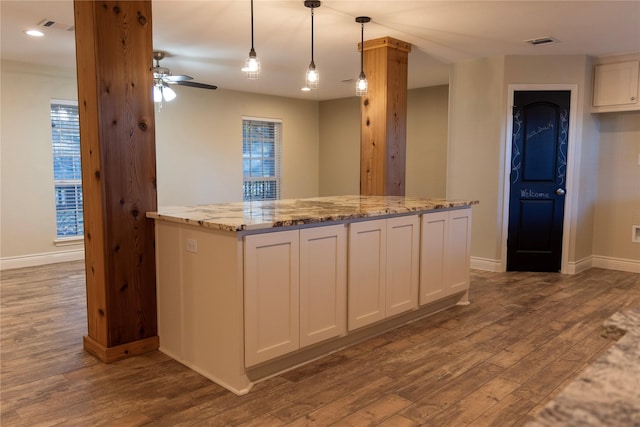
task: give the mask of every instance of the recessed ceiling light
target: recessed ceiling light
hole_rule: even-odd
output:
[[[31,29],[32,30],[25,30],[24,32],[28,35],[34,37],[40,37],[44,36],[44,33],[40,31]]]
[[[304,87],[300,89],[302,90],[300,91],[307,92],[311,90],[309,87]]]

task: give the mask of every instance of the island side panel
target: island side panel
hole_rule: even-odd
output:
[[[234,232],[219,231],[183,224],[156,221],[156,235],[158,251],[158,289],[160,334],[167,334],[167,344],[160,335],[160,350],[182,363],[235,393],[240,395],[248,392],[253,384],[246,376],[244,368],[243,313],[243,258],[242,239]],[[181,339],[175,338],[178,333]]]
[[[156,249],[156,287],[158,314],[158,335],[161,336],[159,350],[171,357],[178,360],[183,360],[182,339],[183,322],[182,318],[183,308],[182,296],[183,290],[183,282],[181,261],[182,257],[180,249],[181,233],[179,227],[175,224],[156,221],[155,227]]]

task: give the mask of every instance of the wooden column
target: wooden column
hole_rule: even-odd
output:
[[[157,332],[154,224],[144,213],[157,210],[152,63],[152,38],[151,1],[95,1],[75,0],[74,4],[83,191],[84,204],[85,252],[88,322],[88,336],[84,337],[84,348],[106,363],[157,349],[159,343]]]
[[[408,54],[411,49],[411,44],[388,37],[364,41],[364,69],[368,82],[368,95],[361,98],[361,152],[360,175],[360,194],[365,195],[405,195],[406,131]]]

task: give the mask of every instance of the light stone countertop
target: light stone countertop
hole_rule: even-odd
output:
[[[147,217],[159,220],[195,225],[213,229],[229,231],[257,230],[278,227],[286,227],[299,225],[401,214],[415,213],[434,210],[467,207],[478,203],[478,201],[457,201],[399,196],[360,196],[356,195],[268,201],[242,202],[235,203],[165,207],[159,208],[157,212],[147,212]]]
[[[640,426],[640,307],[616,313],[604,323],[603,337],[620,338],[611,347],[543,408],[534,421],[528,423],[526,427],[551,426],[555,427],[562,426],[578,427],[595,426]]]

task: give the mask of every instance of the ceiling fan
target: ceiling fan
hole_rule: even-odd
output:
[[[153,57],[156,62],[155,66],[153,67],[154,83],[154,102],[170,101],[176,97],[175,92],[168,86],[175,84],[197,88],[215,90],[217,86],[203,83],[193,82],[193,77],[186,75],[172,75],[170,70],[164,67],[160,67],[159,61],[166,57],[166,53],[162,51],[153,51]]]

